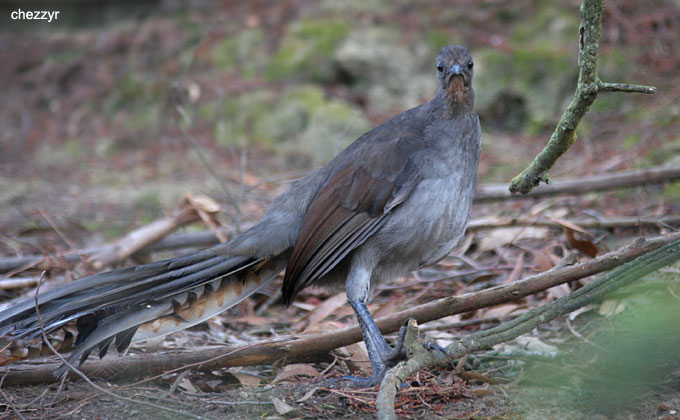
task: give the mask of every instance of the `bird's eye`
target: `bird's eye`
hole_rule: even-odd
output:
[[[438,72],[442,72],[444,71],[444,67],[441,65],[437,65],[437,67],[436,67]]]
[[[468,69],[472,69],[473,67],[473,62],[471,61],[469,61],[467,65]]]

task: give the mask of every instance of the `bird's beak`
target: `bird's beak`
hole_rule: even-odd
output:
[[[461,65],[457,64],[454,64],[449,70],[449,74],[450,76],[457,75],[461,75],[463,70]]]

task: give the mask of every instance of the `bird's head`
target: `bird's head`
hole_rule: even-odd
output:
[[[469,103],[470,105],[474,98],[472,89],[473,61],[470,52],[466,47],[458,45],[451,45],[446,47],[442,48],[437,57],[436,62],[437,78],[440,84],[441,90],[451,103],[456,104]]]

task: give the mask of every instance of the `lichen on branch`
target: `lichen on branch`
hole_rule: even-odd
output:
[[[650,94],[656,91],[655,87],[617,83],[602,82],[599,78],[598,71],[598,59],[597,55],[602,28],[602,18],[605,4],[605,0],[584,0],[581,6],[581,16],[578,65],[579,73],[577,88],[572,100],[562,116],[545,148],[536,156],[531,164],[512,180],[509,189],[511,193],[527,193],[541,182],[550,183],[549,171],[555,163],[571,146],[575,140],[575,132],[578,125],[596,98],[599,92],[608,91],[646,93]]]

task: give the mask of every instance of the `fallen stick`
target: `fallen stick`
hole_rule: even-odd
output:
[[[6,290],[22,288],[31,287],[38,285],[39,278],[35,277],[28,277],[26,278],[14,278],[4,279],[0,280],[0,290]]]
[[[668,216],[650,217],[622,217],[595,219],[596,218],[580,219],[570,219],[566,221],[572,224],[588,229],[598,228],[603,229],[630,227],[653,226],[661,227],[668,226],[675,226],[680,224],[680,215],[666,215]],[[472,231],[518,226],[532,226],[561,228],[564,226],[554,220],[546,218],[512,217],[500,217],[493,216],[489,217],[470,220],[467,230]]]
[[[193,207],[186,205],[182,205],[170,215],[162,218],[129,233],[123,237],[118,239],[108,246],[92,254],[92,265],[97,270],[101,270],[105,267],[123,261],[146,246],[167,235],[179,226],[197,219],[198,217]]]
[[[68,253],[61,255],[54,254],[45,256],[37,255],[29,255],[17,257],[12,257],[0,258],[0,272],[7,272],[33,263],[39,269],[49,269],[51,265],[51,260],[61,260],[70,264],[75,264],[81,261],[81,256],[96,255],[110,253],[115,246],[116,242],[109,244],[80,250],[80,255],[73,253]],[[186,233],[180,233],[168,235],[140,249],[131,255],[138,255],[155,252],[175,250],[196,247],[205,247],[218,244],[219,240],[215,237],[215,233],[206,229],[205,231]],[[236,231],[231,226],[218,229],[224,234],[230,237],[234,235]]]
[[[508,189],[507,184],[483,184],[478,186],[475,197],[475,202],[508,199],[516,199],[530,197],[538,197],[563,193],[582,193],[651,184],[676,180],[680,179],[680,167],[657,167],[640,170],[627,171],[569,179],[558,180],[548,184],[544,184],[534,187],[529,193],[522,195],[512,195]]]
[[[85,375],[111,380],[115,378],[128,381],[134,378],[163,374],[168,371],[193,366],[200,370],[207,371],[228,367],[265,364],[272,364],[283,359],[289,363],[323,359],[328,351],[362,341],[360,329],[356,326],[327,333],[269,341],[231,349],[222,347],[210,349],[128,356],[85,362],[80,369]],[[413,318],[420,324],[451,315],[500,304],[542,291],[552,287],[603,272],[619,266],[633,259],[680,239],[680,232],[647,240],[639,239],[620,249],[581,263],[569,266],[557,266],[550,270],[513,283],[490,288],[482,291],[444,298],[384,317],[375,321],[383,334],[397,332],[407,318]],[[58,363],[50,362],[9,364],[0,370],[0,376],[5,376],[4,385],[26,385],[57,381],[52,372],[59,367]]]

